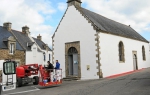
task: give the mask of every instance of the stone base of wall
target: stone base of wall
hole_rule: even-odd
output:
[[[25,63],[25,52],[23,51],[16,50],[14,54],[12,55],[13,54],[9,54],[9,50],[7,49],[0,49],[0,60],[4,60],[9,59],[16,61],[18,64],[19,65],[24,65]]]

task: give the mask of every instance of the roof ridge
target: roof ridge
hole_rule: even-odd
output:
[[[13,29],[10,29],[14,31],[21,32],[21,31]],[[0,26],[0,27],[4,27],[2,26]]]
[[[13,29],[12,30],[14,31],[22,33],[23,32]]]

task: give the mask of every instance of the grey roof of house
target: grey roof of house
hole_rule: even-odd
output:
[[[23,48],[27,51],[31,51],[31,47],[29,46],[31,46],[36,42],[32,42],[31,40],[25,33],[14,30],[12,30],[12,31],[17,38],[18,40],[21,44]],[[42,52],[38,47],[37,50],[38,52]],[[28,47],[27,45],[28,42]]]
[[[22,32],[16,31],[17,30],[12,30],[12,31],[17,38],[20,43],[25,50],[27,51],[31,51],[31,48],[27,46],[27,41],[28,43],[32,43],[32,42],[28,36]]]
[[[33,38],[35,41],[39,46],[42,50],[46,50],[43,45],[44,45],[46,44],[42,41],[33,37]],[[48,51],[53,51],[49,48],[48,46]]]
[[[28,46],[32,46],[35,42],[30,42],[29,41]]]
[[[83,8],[79,8],[77,7],[78,10],[92,22],[92,24],[98,27],[98,29],[102,30],[104,32],[112,34],[121,36],[133,39],[142,41],[147,42],[148,42],[148,41],[133,29],[131,27],[120,23],[107,18],[98,14]]]
[[[5,42],[2,41],[7,41],[7,39],[11,36],[13,36],[11,32],[7,31],[6,29],[1,26],[0,27],[0,48],[3,49],[8,49],[7,45],[3,43]],[[16,49],[19,50],[24,50],[17,41],[16,42]]]

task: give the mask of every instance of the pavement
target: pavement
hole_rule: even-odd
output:
[[[64,81],[63,84],[55,86],[48,87],[44,87],[29,85],[18,88],[17,89],[5,92],[2,92],[2,95],[150,95],[150,68],[146,68],[148,69],[143,69],[139,71],[133,72],[129,74],[126,74],[119,76],[112,77],[95,80],[81,81]]]

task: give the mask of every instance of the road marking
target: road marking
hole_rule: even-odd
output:
[[[4,95],[16,95],[17,94],[30,92],[41,90],[34,86],[30,86],[36,88],[34,90],[30,90],[18,92],[13,93],[3,94]]]
[[[40,91],[40,89],[34,86],[30,86],[36,89],[39,89]]]

